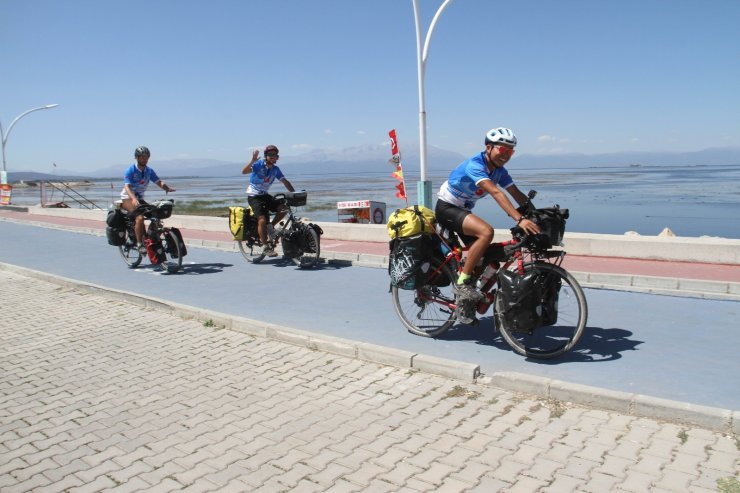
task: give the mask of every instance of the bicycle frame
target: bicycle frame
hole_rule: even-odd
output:
[[[493,295],[496,284],[495,278],[500,269],[509,270],[514,264],[518,274],[524,275],[524,265],[529,262],[544,260],[559,266],[565,257],[565,251],[550,250],[542,252],[532,252],[524,248],[522,239],[514,237],[510,240],[499,242],[492,242],[487,249],[502,248],[506,254],[507,259],[502,261],[491,261],[488,265],[495,269],[491,278],[479,291],[485,296],[485,306],[478,308],[479,313],[484,313],[494,300]],[[449,250],[443,262],[430,273],[429,278],[440,274],[444,266],[454,262],[454,271],[461,274],[464,263],[464,253],[469,250],[469,246],[460,246],[456,240],[455,233],[450,232],[450,238],[455,242],[447,242],[440,233],[436,233],[439,239]],[[457,307],[453,299],[447,303],[435,298],[433,300],[453,310]],[[475,270],[480,270],[475,277],[480,275],[486,266],[482,265]]]

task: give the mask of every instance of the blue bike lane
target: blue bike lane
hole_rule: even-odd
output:
[[[0,221],[0,261],[50,274],[231,315],[255,319],[302,330],[476,364],[484,374],[512,371],[590,386],[740,411],[740,393],[736,390],[740,375],[740,335],[738,328],[740,302],[699,299],[591,289],[585,290],[589,306],[589,321],[583,337],[573,352],[553,361],[528,360],[513,352],[493,329],[491,314],[484,315],[477,326],[455,326],[439,339],[426,339],[408,333],[395,315],[388,288],[388,275],[384,269],[328,264],[309,270],[297,269],[291,261],[269,259],[258,265],[248,264],[239,253],[190,247],[181,274],[163,274],[148,266],[128,270],[115,247],[108,246],[104,237]]]

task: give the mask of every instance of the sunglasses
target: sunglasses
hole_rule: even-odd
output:
[[[511,157],[515,151],[515,149],[501,145],[495,145],[494,147],[498,149],[498,154],[502,156],[503,157]]]
[[[266,152],[265,157],[271,157],[278,158],[279,156],[279,154],[277,153],[267,153]]]

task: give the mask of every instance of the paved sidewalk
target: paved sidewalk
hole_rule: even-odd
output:
[[[120,491],[264,491],[268,492],[433,491],[540,491],[551,492],[738,491],[740,470],[739,438],[703,429],[536,399],[488,387],[384,366],[223,329],[203,321],[188,320],[60,286],[14,272],[0,271],[2,322],[0,329],[0,486],[1,492]]]

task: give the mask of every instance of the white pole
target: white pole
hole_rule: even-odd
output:
[[[432,35],[439,18],[444,10],[452,0],[445,0],[436,13],[432,21],[426,34],[425,40],[422,46],[422,39],[418,0],[412,0],[413,4],[416,31],[417,51],[417,61],[419,104],[420,157],[420,181],[417,185],[417,193],[421,205],[431,208],[431,182],[427,180],[427,147],[426,124],[425,95],[424,87],[425,67],[427,59]]]
[[[10,133],[14,125],[23,117],[32,112],[40,110],[55,108],[59,104],[51,104],[28,110],[18,116],[12,121],[7,130],[7,132],[2,132],[2,126],[0,123],[0,138],[2,142],[3,172],[7,172],[6,167],[6,162],[5,147]]]

